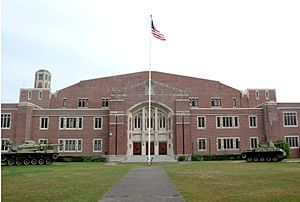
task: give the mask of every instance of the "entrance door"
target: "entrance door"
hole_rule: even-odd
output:
[[[133,145],[133,155],[141,155],[141,142],[134,142]]]
[[[150,145],[150,155],[154,155],[154,142],[151,142]],[[146,142],[146,155],[148,155],[148,142]]]
[[[159,155],[167,155],[167,142],[159,142]]]

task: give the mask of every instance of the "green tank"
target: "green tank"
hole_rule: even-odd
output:
[[[18,145],[14,145],[10,142],[6,143],[7,144],[3,146],[9,147],[7,152],[2,152],[1,157],[1,164],[4,165],[10,165],[8,166],[17,165],[41,165],[46,164],[44,165],[49,165],[58,158],[59,153],[54,150],[55,147],[60,145],[58,144],[47,144],[35,143],[37,142],[31,140],[27,140],[22,144]]]
[[[248,150],[241,153],[241,158],[247,161],[248,162],[275,162],[282,161],[286,156],[286,152],[283,150],[274,146],[273,142],[269,141],[267,144],[261,145],[259,147],[252,150]]]

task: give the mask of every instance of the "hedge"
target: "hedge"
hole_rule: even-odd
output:
[[[93,157],[93,156],[76,157],[70,156],[59,156],[57,160],[57,162],[107,162],[107,158],[102,156]]]

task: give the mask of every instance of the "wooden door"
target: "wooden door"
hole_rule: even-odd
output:
[[[159,155],[167,155],[167,142],[159,142]]]
[[[141,155],[141,142],[134,142],[133,145],[133,155]]]

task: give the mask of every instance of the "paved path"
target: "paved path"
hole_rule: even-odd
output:
[[[152,166],[148,167],[136,167],[128,174],[116,185],[101,198],[99,202],[114,202],[118,201],[127,202],[148,202],[152,201],[163,202],[182,202],[184,201],[182,197],[179,193],[176,188],[171,182],[164,170],[159,167]]]

